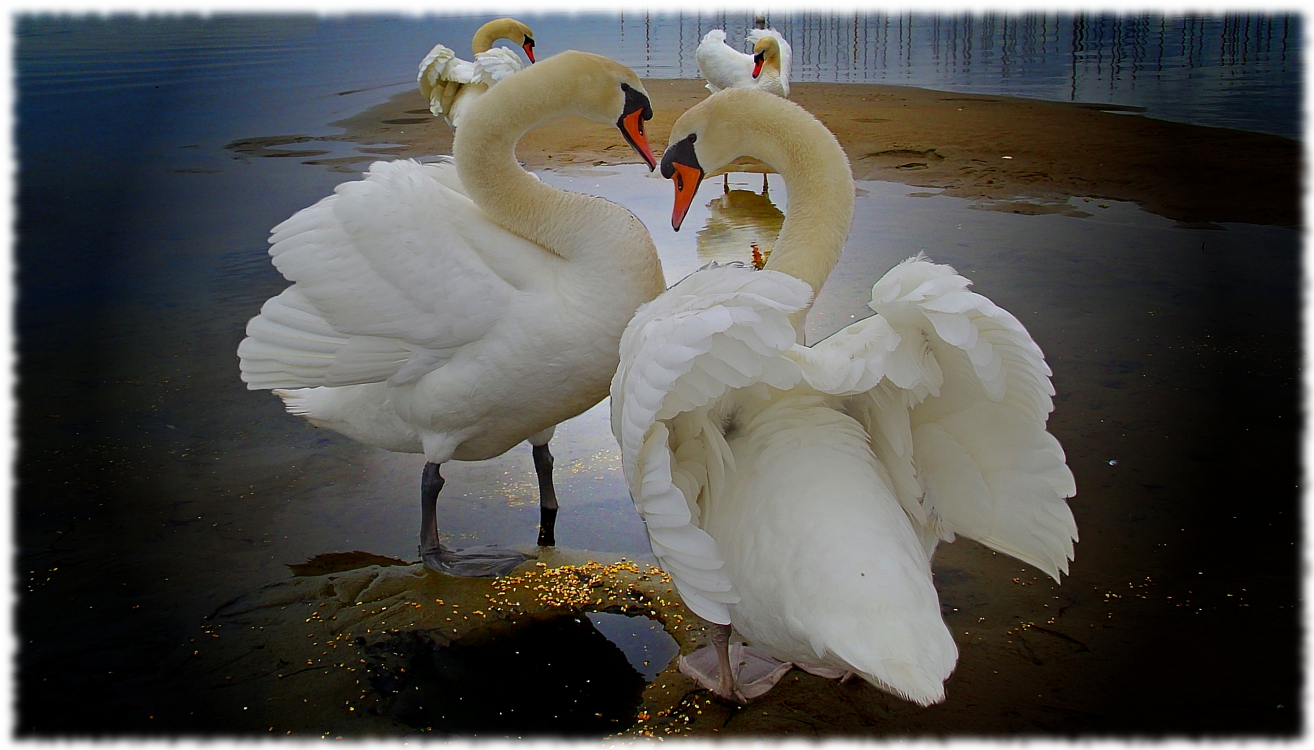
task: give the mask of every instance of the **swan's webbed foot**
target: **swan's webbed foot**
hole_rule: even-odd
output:
[[[425,566],[432,570],[459,577],[493,577],[505,575],[518,565],[527,560],[528,556],[514,550],[499,548],[489,545],[458,549],[447,549],[438,544],[437,549],[421,550],[421,557]]]
[[[701,648],[686,656],[680,657],[678,667],[680,671],[690,677],[700,686],[710,691],[720,700],[733,705],[741,706],[769,691],[794,666],[789,662],[782,662],[757,649],[740,643],[728,644],[730,627],[714,625],[712,632],[713,645]]]

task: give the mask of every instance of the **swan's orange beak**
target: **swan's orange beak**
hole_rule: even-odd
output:
[[[754,57],[754,65],[752,73],[752,77],[755,79],[759,77],[765,60],[764,53],[757,53]]]
[[[534,40],[530,37],[525,37],[525,40],[523,44],[523,48],[529,59],[532,65],[535,61],[536,62],[533,50],[535,45]]]
[[[622,132],[633,148],[640,154],[651,170],[656,168],[656,160],[647,141],[641,111],[634,111],[622,117],[620,124]]]
[[[651,105],[646,95],[622,82],[621,87],[625,95],[625,103],[623,111],[617,122],[617,126],[626,140],[643,159],[651,171],[656,168],[656,160],[647,141],[643,122],[651,119],[653,115]]]
[[[675,199],[672,215],[672,228],[678,232],[704,176],[704,171],[698,161],[694,148],[696,134],[692,134],[684,139],[668,147],[663,156],[661,175],[675,183]]]
[[[690,207],[703,177],[702,169],[676,163],[673,168],[674,172],[673,180],[675,184],[675,198],[672,215],[672,226],[675,231],[679,230]]]

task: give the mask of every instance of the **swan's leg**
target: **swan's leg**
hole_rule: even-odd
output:
[[[558,504],[552,479],[553,457],[546,444],[540,446],[536,445],[532,448],[534,463],[540,487],[540,528],[537,542],[539,546],[555,546],[554,528],[558,510]]]
[[[718,681],[713,693],[725,700],[742,704],[747,702],[739,692],[736,686],[729,653],[729,641],[731,633],[731,625],[711,624],[711,639],[717,657],[718,667]]]
[[[422,513],[419,551],[424,565],[430,569],[460,577],[489,577],[503,575],[528,558],[523,554],[515,551],[486,546],[458,549],[446,549],[441,545],[436,518],[436,500],[445,482],[440,473],[440,464],[430,462],[425,464],[421,486],[421,509]]]
[[[554,528],[558,510],[558,503],[552,479],[553,457],[548,448],[548,444],[555,432],[555,425],[529,437],[528,441],[532,447],[532,453],[540,490],[540,528],[537,542],[539,546],[555,546]]]

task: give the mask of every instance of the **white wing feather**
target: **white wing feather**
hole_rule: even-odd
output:
[[[411,161],[375,162],[363,180],[344,183],[331,195],[275,227],[270,238],[274,264],[293,286],[268,302],[247,328],[248,337],[239,348],[243,378],[251,389],[344,385],[386,381],[396,384],[410,382],[450,360],[461,346],[478,339],[496,323],[521,280],[503,259],[511,254],[543,253],[541,249],[494,224],[467,197],[448,186],[459,185],[453,164],[421,165]]]
[[[430,112],[436,116],[442,115],[452,127],[458,127],[461,113],[492,84],[523,68],[523,64],[517,53],[504,47],[495,47],[485,52],[476,54],[474,63],[457,58],[452,50],[439,43],[420,62],[417,80],[421,93],[430,103]]]
[[[923,543],[932,551],[938,538],[951,542],[958,533],[1034,565],[1058,580],[1072,558],[1078,529],[1065,499],[1075,494],[1075,484],[1059,442],[1045,430],[1054,392],[1042,352],[1016,318],[984,297],[966,289],[971,283],[948,266],[933,264],[918,255],[891,270],[874,286],[871,306],[878,316],[857,322],[809,350],[800,347],[790,352],[810,385],[826,393],[848,397],[845,408],[869,430],[873,451],[889,474],[900,503],[921,528]],[[879,386],[860,392],[875,380]]]
[[[504,47],[495,47],[487,51],[475,54],[475,64],[480,82],[491,85],[524,68],[523,63],[517,52]]]
[[[958,653],[940,615],[928,565],[937,543],[960,533],[1058,576],[1072,557],[1077,528],[1064,499],[1076,491],[1060,445],[1045,429],[1053,392],[1041,351],[1014,317],[972,291],[966,279],[918,256],[889,271],[873,288],[874,315],[809,348],[796,345],[789,315],[809,304],[808,285],[780,273],[714,266],[689,277],[637,312],[621,341],[621,365],[612,383],[612,418],[631,495],[647,526],[653,551],[693,613],[715,623],[730,623],[781,659],[849,669],[892,692],[926,705],[939,700]]]
[[[712,267],[695,273],[637,311],[621,340],[621,365],[612,382],[612,422],[632,498],[647,525],[653,551],[692,611],[710,621],[724,624],[730,621],[726,605],[739,599],[723,569],[724,557],[713,539],[701,528],[699,499],[705,491],[715,491],[733,462],[717,424],[709,417],[718,400],[731,390],[763,383],[781,389],[793,387],[802,378],[797,365],[779,354],[794,345],[795,333],[787,315],[808,305],[812,292],[806,284],[786,275],[729,267]]]

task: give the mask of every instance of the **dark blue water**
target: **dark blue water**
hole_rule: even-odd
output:
[[[285,284],[266,256],[268,228],[327,194],[345,176],[292,159],[249,158],[223,147],[236,138],[337,132],[331,124],[414,86],[416,63],[435,41],[461,48],[487,16],[413,19],[258,16],[75,18],[27,15],[15,21],[16,262],[19,434],[16,517],[19,576],[20,722],[24,728],[148,729],[172,693],[161,678],[186,658],[196,622],[223,600],[289,574],[284,566],[327,551],[360,549],[413,558],[417,516],[413,495],[421,459],[368,449],[284,415],[274,396],[247,392],[238,378],[235,351],[246,321]],[[888,82],[976,92],[1144,106],[1155,117],[1298,136],[1303,51],[1298,17],[1254,14],[1198,18],[1043,16],[962,17],[801,14],[770,19],[795,45],[794,80]],[[576,47],[611,55],[650,77],[694,77],[693,51],[705,30],[721,26],[740,36],[751,22],[749,15],[581,15],[525,18],[535,29],[542,55]],[[604,417],[598,429],[573,439],[577,455],[559,455],[560,494],[576,513],[558,532],[563,544],[638,557],[647,554],[646,536],[626,497]],[[528,453],[512,451],[505,459],[453,470],[441,513],[485,543],[517,543],[533,538],[535,495]],[[893,232],[886,216],[916,216],[902,194],[877,227],[854,225],[871,236],[906,238],[898,252],[914,252],[950,212],[981,243],[1002,246],[1014,224],[983,230],[977,212],[951,202],[916,204],[934,217]],[[863,266],[844,284],[853,298],[876,278]],[[818,302],[825,321],[842,323],[854,311]],[[651,227],[665,224],[665,207],[641,215]],[[176,725],[186,725],[187,705],[168,707]],[[651,187],[653,205],[670,199],[659,182]],[[995,264],[996,283],[1008,278],[1003,259]],[[691,231],[686,266],[697,265]]]

